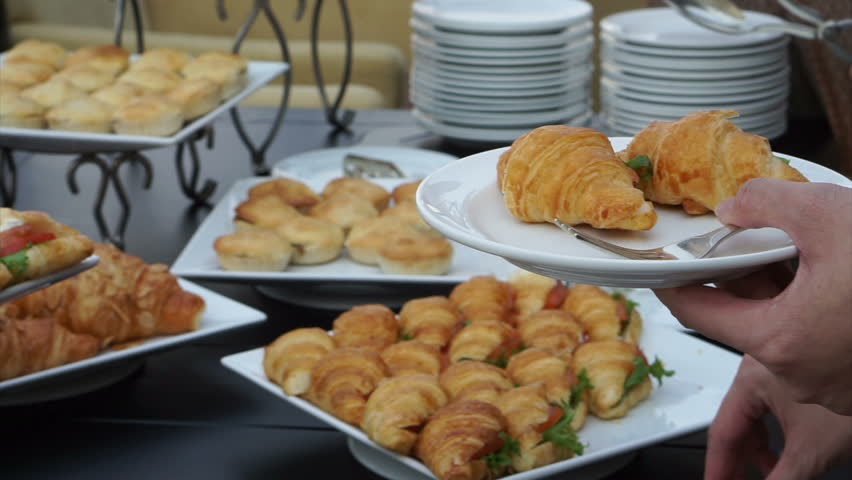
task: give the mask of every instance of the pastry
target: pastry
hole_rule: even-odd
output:
[[[493,462],[496,472],[491,469],[487,460],[489,454],[500,450],[503,445],[506,426],[505,420],[498,408],[491,404],[475,401],[453,402],[437,410],[431,417],[422,431],[415,447],[415,455],[422,460],[435,476],[442,480],[480,480],[492,478],[503,473],[503,466]]]
[[[630,409],[649,396],[652,386],[649,376],[645,374],[632,385],[627,384],[628,379],[637,367],[637,360],[648,364],[637,345],[617,339],[590,341],[578,347],[573,356],[573,369],[576,373],[585,369],[592,386],[589,395],[589,409],[595,415],[604,419],[619,418],[625,416]]]
[[[113,83],[114,79],[113,75],[106,71],[98,69],[93,66],[86,64],[80,64],[65,69],[51,77],[51,81],[58,80],[65,80],[80,89],[86,92],[92,92],[96,90],[107,86]]]
[[[496,403],[497,399],[502,392],[514,387],[506,371],[493,365],[477,361],[462,361],[448,366],[439,377],[440,384],[449,395],[453,402],[464,400],[476,400],[492,404]]]
[[[505,366],[507,360],[520,346],[520,338],[515,330],[506,323],[494,320],[483,320],[476,322],[470,323],[463,327],[451,340],[448,351],[450,362],[457,362],[469,360],[489,361]]]
[[[0,316],[0,381],[24,375],[92,357],[100,351],[100,341],[92,335],[74,333],[50,318],[41,318],[13,319]]]
[[[214,248],[220,265],[226,270],[263,271],[283,271],[289,264],[293,249],[290,243],[272,231],[258,228],[224,235],[217,238],[214,243]]]
[[[221,87],[213,81],[201,78],[182,80],[178,85],[166,94],[166,98],[181,107],[184,117],[188,120],[192,120],[208,113],[216,108],[220,102],[221,98]]]
[[[54,72],[52,68],[46,65],[38,63],[14,63],[8,64],[4,63],[0,69],[0,78],[4,84],[9,84],[14,85],[20,88],[26,88],[46,81],[52,76]]]
[[[322,357],[336,348],[333,338],[324,330],[320,328],[297,328],[280,336],[265,348],[263,362],[264,370],[268,378],[282,387],[283,391],[289,395],[301,395],[307,392],[311,384],[311,373],[313,368]]]
[[[347,193],[353,195],[362,197],[372,202],[376,209],[380,211],[388,206],[390,195],[383,187],[368,180],[356,177],[341,177],[332,180],[326,185],[322,193],[323,197],[330,197],[342,193]]]
[[[353,307],[336,318],[333,323],[333,329],[336,342],[340,347],[364,347],[380,352],[397,341],[399,335],[397,322],[394,313],[386,306],[379,304],[366,304]]]
[[[18,211],[7,208],[0,208],[0,289],[21,282],[38,278],[74,266],[92,254],[94,247],[93,242],[87,237],[71,227],[61,224],[43,212],[31,211]]]
[[[108,104],[115,109],[123,106],[143,95],[143,92],[130,84],[124,83],[114,83],[92,92],[91,97]]]
[[[443,368],[444,358],[439,347],[417,340],[404,340],[386,347],[381,353],[381,357],[389,369],[391,375],[395,376],[415,374],[419,373],[437,376]]]
[[[510,275],[509,282],[515,292],[514,309],[519,320],[523,320],[527,316],[540,310],[557,308],[562,305],[567,291],[564,282],[541,275],[522,270],[516,270]]]
[[[392,217],[397,218],[411,224],[414,228],[423,233],[426,233],[437,236],[441,236],[439,232],[426,223],[420,214],[418,209],[415,203],[411,201],[403,201],[387,208],[381,212],[381,216],[386,217]]]
[[[85,97],[69,101],[51,109],[45,114],[49,129],[84,132],[107,133],[111,132],[111,110],[108,105],[89,97]]]
[[[146,50],[139,58],[130,64],[129,69],[134,70],[144,68],[156,68],[177,73],[191,60],[190,55],[183,51],[171,48],[161,47]]]
[[[544,309],[529,315],[521,320],[518,326],[518,330],[524,344],[529,347],[539,347],[560,356],[570,355],[577,346],[584,341],[585,335],[583,327],[572,314],[565,310],[555,309]]]
[[[416,199],[416,192],[419,186],[422,182],[422,179],[403,183],[397,186],[392,190],[391,195],[395,205],[408,201],[414,202]]]
[[[191,61],[182,68],[181,72],[187,78],[205,78],[215,82],[222,88],[222,98],[227,100],[243,88],[247,82],[247,61],[239,55],[225,52],[206,52]]]
[[[592,285],[576,284],[569,291],[561,308],[571,313],[583,326],[590,339],[596,340],[616,338],[621,335],[623,326],[627,323],[629,316],[623,306],[613,298],[611,294],[599,287]]]
[[[311,383],[307,394],[307,399],[324,410],[353,425],[360,426],[363,418],[368,397],[378,385],[381,380],[387,377],[387,369],[378,353],[370,349],[349,347],[336,349],[326,354],[316,363],[311,371]]]
[[[364,198],[348,194],[341,194],[330,197],[327,197],[311,207],[308,214],[313,217],[325,220],[340,226],[345,232],[349,231],[353,225],[361,221],[379,216],[379,212],[370,201]]]
[[[254,199],[261,196],[272,195],[277,197],[283,202],[301,211],[306,211],[311,207],[317,204],[321,199],[319,195],[312,190],[309,186],[298,180],[285,177],[278,177],[271,180],[265,181],[256,185],[249,190],[249,199]]]
[[[405,456],[410,453],[418,437],[418,431],[435,411],[447,403],[447,396],[439,385],[435,376],[423,374],[414,374],[383,379],[369,397],[365,408],[361,427],[370,438],[380,445]]]
[[[453,248],[449,241],[443,238],[420,233],[413,233],[391,237],[378,250],[378,265],[384,273],[402,275],[443,275],[450,271],[453,254]]]
[[[486,320],[509,321],[514,301],[514,293],[510,285],[491,276],[476,276],[454,287],[449,297],[463,315],[466,320],[472,322]]]
[[[104,45],[98,45],[82,47],[76,50],[66,57],[65,62],[65,68],[69,68],[81,64],[87,64],[116,76],[127,68],[130,55],[128,51],[115,45],[106,44]]]
[[[388,239],[413,232],[413,227],[409,224],[396,218],[384,217],[361,220],[353,225],[346,239],[345,244],[350,257],[357,262],[369,265],[379,265],[379,252]]]
[[[254,196],[236,206],[236,218],[257,226],[269,228],[273,228],[285,222],[302,215],[292,206],[286,203],[276,196]]]
[[[53,80],[30,87],[21,92],[22,96],[39,104],[46,109],[50,109],[61,105],[69,101],[86,97],[86,92],[67,81],[61,80]]]
[[[557,219],[568,225],[587,224],[597,228],[636,230],[648,230],[656,224],[657,216],[652,204],[644,199],[642,191],[633,186],[639,181],[638,174],[617,158],[607,137],[601,132],[590,128],[551,125],[539,127],[520,137],[500,157],[498,164],[498,184],[508,211],[515,217],[524,222],[552,222]]]
[[[462,316],[455,306],[444,296],[430,296],[407,301],[402,307],[399,314],[399,321],[402,335],[441,348],[448,344],[450,340],[462,323]]]
[[[142,68],[129,71],[123,74],[117,79],[117,83],[124,83],[129,84],[146,94],[159,95],[164,95],[178,86],[182,80],[178,74],[168,71],[155,68]]]
[[[44,64],[54,70],[58,70],[63,66],[66,56],[66,50],[61,45],[51,42],[47,42],[34,39],[27,39],[18,43],[6,53],[3,60],[4,64],[25,63],[33,63]]]
[[[139,97],[116,109],[112,117],[112,126],[116,133],[130,135],[161,136],[169,136],[179,131],[183,124],[184,120],[183,114],[178,106],[162,97],[150,95]]]
[[[729,109],[694,112],[674,122],[653,122],[637,134],[626,149],[620,153],[623,160],[628,162],[644,155],[650,163],[650,168],[644,168],[644,177],[640,184],[646,198],[658,203],[670,205],[681,205],[688,214],[701,214],[713,210],[725,199],[735,196],[741,186],[750,179],[758,177],[770,177],[802,182],[807,180],[803,175],[780,158],[774,156],[766,138],[743,131],[728,119],[737,116],[738,112]]]
[[[344,241],[344,232],[340,227],[332,223],[319,219],[298,215],[286,220],[274,227],[275,231],[290,242],[294,249],[291,261],[296,264],[304,265],[324,263],[336,259],[341,253]]]
[[[3,90],[0,94],[0,126],[6,127],[39,129],[44,128],[45,122],[44,115],[46,109],[39,104],[17,93]]]

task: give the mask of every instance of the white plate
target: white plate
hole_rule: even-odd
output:
[[[663,120],[674,121],[680,119],[682,116],[674,115],[646,115],[609,106],[602,111],[602,115],[605,120],[614,119],[622,120],[638,124],[642,124],[646,125],[657,120]],[[747,125],[751,126],[764,125],[774,122],[780,122],[786,118],[787,104],[782,104],[769,110],[740,116],[730,119],[738,125]]]
[[[698,81],[711,81],[741,79],[757,77],[762,77],[767,74],[773,73],[787,65],[787,62],[779,63],[771,63],[749,67],[730,69],[706,70],[687,70],[671,68],[654,68],[646,66],[614,62],[604,60],[601,64],[603,68],[607,70],[647,77],[654,79]]]
[[[550,75],[540,78],[535,77],[518,80],[510,77],[506,79],[494,79],[484,80],[478,79],[474,80],[449,77],[444,76],[427,68],[412,67],[411,78],[438,87],[478,89],[514,89],[555,87],[564,83],[570,83],[578,79],[583,71],[592,68],[578,69],[564,74]]]
[[[629,41],[644,45],[669,47],[718,48],[746,47],[773,41],[784,37],[784,33],[772,32],[763,32],[738,35],[730,35],[709,30],[685,18],[673,9],[665,8],[644,8],[617,13],[603,18],[600,22],[600,30],[616,39]],[[748,26],[782,22],[779,18],[768,14],[752,11],[744,11],[745,17],[743,25]]]
[[[416,107],[421,105],[444,111],[479,112],[529,112],[568,107],[578,103],[585,103],[590,94],[588,87],[563,94],[537,97],[524,97],[511,99],[507,98],[496,100],[470,97],[462,99],[436,98],[414,91],[410,92],[411,101]]]
[[[413,6],[413,15],[428,23],[444,29],[465,32],[501,32],[510,33],[558,31],[575,24],[590,20],[593,7],[584,1],[570,0],[527,0],[521,3],[514,0],[470,0],[463,2],[451,0],[427,0],[415,2]]]
[[[757,54],[734,56],[722,56],[710,58],[696,58],[641,54],[633,52],[627,52],[603,46],[600,51],[602,61],[620,64],[626,64],[647,67],[680,70],[690,70],[713,71],[721,69],[728,70],[747,68],[752,68],[768,64],[779,66],[788,64],[787,50],[783,48]]]
[[[785,113],[786,109],[782,108],[777,110],[771,115],[763,115],[752,117],[737,117],[729,119],[739,127],[747,130],[774,127],[785,123],[786,119]],[[660,118],[649,120],[644,117],[639,118],[628,116],[622,116],[615,113],[603,113],[603,120],[609,124],[614,126],[623,127],[622,130],[630,130],[632,129],[636,132],[644,128],[650,123],[655,120],[662,120]]]
[[[500,66],[498,65],[474,65],[446,62],[435,60],[426,56],[414,57],[414,65],[420,68],[426,67],[436,71],[455,73],[482,75],[496,74],[529,75],[541,73],[552,73],[566,70],[578,67],[577,63],[568,61],[523,65]]]
[[[577,89],[584,83],[586,79],[581,79],[572,84],[565,83],[553,86],[492,89],[481,89],[470,87],[464,87],[432,83],[419,77],[413,77],[411,87],[412,89],[435,98],[453,98],[462,100],[466,97],[493,98],[500,100],[504,98],[527,97],[565,94]]]
[[[588,62],[592,52],[593,39],[589,39],[584,46],[557,54],[535,54],[523,56],[502,56],[474,57],[444,53],[415,44],[412,50],[418,58],[427,58],[445,64],[460,64],[465,66],[510,67],[532,65],[550,65],[562,63],[574,64]]]
[[[531,130],[530,126],[510,128],[482,127],[475,127],[455,125],[439,121],[414,109],[412,114],[418,124],[430,131],[444,137],[471,142],[511,144],[516,138]],[[587,112],[570,119],[565,119],[556,123],[580,126],[588,124],[592,118],[591,105],[587,105]]]
[[[248,66],[246,87],[205,115],[187,124],[179,131],[168,137],[161,137],[104,133],[90,133],[53,130],[46,130],[0,127],[0,145],[25,150],[62,153],[109,152],[140,150],[168,146],[181,142],[255,91],[289,69],[289,65],[281,62],[271,62],[251,61]]]
[[[76,265],[70,267],[60,271],[44,276],[40,278],[20,283],[7,288],[0,291],[0,304],[11,301],[17,298],[48,287],[54,284],[85,271],[95,266],[99,261],[99,257],[95,255],[91,255]]]
[[[706,428],[711,422],[736,373],[740,360],[739,356],[703,341],[672,329],[657,327],[649,324],[642,334],[641,345],[649,359],[657,356],[665,362],[666,366],[676,372],[675,376],[666,379],[662,387],[655,387],[649,398],[642,402],[625,417],[617,421],[606,421],[591,417],[579,433],[580,440],[587,445],[584,455],[525,472],[503,477],[507,480],[528,480],[549,477],[557,473],[571,471],[628,453],[650,445]],[[252,350],[227,356],[222,359],[222,364],[253,383],[317,419],[337,429],[346,435],[429,478],[435,478],[425,465],[413,458],[397,454],[382,447],[370,440],[362,430],[339,420],[299,397],[286,395],[277,385],[267,379],[262,364],[263,348]]]
[[[504,258],[525,270],[573,282],[622,287],[661,288],[712,282],[741,275],[767,264],[794,257],[798,252],[787,235],[776,229],[760,229],[746,231],[720,245],[713,257],[698,260],[650,261],[626,259],[596,248],[549,224],[531,224],[520,222],[507,211],[496,184],[496,164],[505,147],[480,153],[459,160],[442,168],[425,179],[417,193],[417,204],[425,220],[448,237],[469,246]],[[611,242],[631,248],[654,248],[718,228],[720,224],[714,215],[689,216],[678,207],[665,207],[657,205],[658,221],[654,228],[646,232],[634,232],[594,230],[594,234]],[[827,168],[798,158],[777,154],[791,160],[790,164],[811,180],[852,186],[850,180]],[[626,147],[631,138],[618,137],[610,139],[616,152]]]
[[[512,48],[481,48],[448,46],[414,33],[411,37],[413,45],[428,52],[437,53],[451,57],[465,57],[488,58],[492,57],[505,58],[536,56],[569,56],[573,53],[590,51],[594,43],[594,39],[590,34],[586,37],[554,47]]]
[[[496,85],[505,84],[517,84],[525,82],[545,82],[565,80],[571,80],[582,75],[590,75],[595,68],[591,65],[572,66],[568,68],[560,69],[551,72],[530,74],[506,73],[498,73],[480,74],[448,71],[435,68],[435,64],[430,62],[415,62],[412,70],[443,81],[468,82],[489,82]]]
[[[539,125],[561,121],[568,118],[572,118],[586,111],[589,107],[584,103],[578,103],[571,106],[564,108],[528,113],[511,112],[505,113],[493,113],[485,112],[475,113],[438,111],[431,111],[425,107],[418,105],[415,109],[438,120],[463,125],[467,125],[477,127],[500,126]]]
[[[721,90],[713,94],[702,95],[689,92],[670,91],[669,94],[639,92],[627,89],[618,83],[601,77],[601,90],[616,97],[651,103],[668,103],[686,105],[703,105],[724,103],[735,103],[755,101],[769,97],[777,99],[788,97],[790,87],[788,82],[783,81],[779,84],[766,84],[764,89],[746,93],[731,93]]]
[[[482,48],[498,49],[503,48],[544,48],[558,46],[573,42],[582,37],[592,36],[593,23],[589,22],[584,22],[554,33],[519,35],[486,34],[478,33],[465,33],[450,31],[438,28],[430,23],[411,16],[410,25],[413,31],[440,44],[457,47]]]
[[[742,115],[748,115],[773,109],[785,104],[787,99],[786,94],[754,101],[740,102],[711,102],[701,105],[685,105],[673,103],[664,103],[644,102],[615,97],[603,91],[601,91],[601,102],[605,109],[613,106],[627,110],[652,115],[665,115],[681,117],[700,109],[729,108],[736,110]]]
[[[222,235],[233,232],[234,209],[242,201],[246,199],[249,188],[270,178],[256,177],[237,181],[201,224],[172,266],[172,271],[179,275],[190,278],[258,284],[286,284],[292,282],[343,282],[397,284],[453,284],[466,280],[475,275],[502,274],[513,267],[500,259],[453,242],[454,254],[450,272],[446,275],[403,275],[383,273],[377,266],[364,265],[350,259],[345,253],[333,261],[319,265],[290,265],[282,272],[228,271],[220,267],[213,246],[215,239]],[[347,150],[392,161],[405,171],[416,175],[402,179],[370,179],[390,190],[400,183],[418,178],[429,172],[419,168],[413,162],[406,165],[404,156],[399,156],[400,152],[413,149],[397,148],[394,154],[388,154],[394,147],[358,147],[346,149],[336,149],[335,158],[339,163]],[[316,170],[312,169],[310,163],[300,162],[300,166],[294,169],[278,166],[275,172],[292,172],[307,173],[295,177],[321,192],[327,181],[343,175],[342,169],[332,170],[317,162]],[[422,155],[415,161],[424,159]],[[318,155],[328,155],[324,152]]]
[[[768,124],[746,125],[737,122],[738,126],[744,130],[751,133],[762,136],[770,140],[774,139],[784,134],[787,129],[787,125],[786,118],[780,118],[776,121]],[[623,122],[617,120],[613,121],[608,121],[605,122],[612,130],[614,134],[621,136],[632,136],[636,134],[645,127],[635,124]]]
[[[267,316],[263,313],[191,282],[180,280],[181,286],[186,290],[201,296],[206,301],[206,309],[202,317],[198,330],[180,334],[149,338],[142,343],[119,350],[108,350],[93,357],[57,367],[10,379],[0,382],[0,405],[9,405],[27,403],[38,400],[32,396],[34,391],[38,391],[41,398],[50,399],[81,393],[78,384],[85,379],[89,372],[100,372],[114,365],[123,365],[145,355],[170,347],[199,339],[213,334],[263,321]]]
[[[742,80],[721,80],[699,81],[654,79],[606,70],[602,71],[601,79],[619,84],[622,88],[639,92],[658,94],[666,94],[670,93],[700,95],[710,95],[722,93],[748,93],[763,89],[767,85],[790,84],[790,67],[787,66],[773,73],[760,77],[747,78]]]
[[[785,37],[778,40],[746,47],[716,48],[689,48],[678,45],[666,46],[652,46],[640,44],[636,44],[616,38],[602,31],[600,38],[603,46],[627,52],[649,55],[659,55],[690,58],[708,58],[745,55],[752,55],[786,48],[789,43],[789,37]]]

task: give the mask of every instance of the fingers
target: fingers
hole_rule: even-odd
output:
[[[772,298],[776,296],[785,289],[793,278],[794,272],[786,262],[779,262],[768,266],[741,278],[717,283],[716,286],[741,298],[758,299]]]
[[[696,330],[707,336],[744,352],[752,351],[762,344],[765,336],[771,333],[765,328],[751,328],[754,323],[766,318],[764,313],[768,305],[763,301],[740,298],[722,289],[702,286],[690,286],[667,289],[658,289],[653,291],[657,296],[670,310],[673,315],[685,326]]]

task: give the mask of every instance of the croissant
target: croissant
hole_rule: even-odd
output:
[[[96,243],[94,252],[101,258],[97,266],[69,279],[11,302],[3,307],[4,313],[17,317],[53,317],[67,328],[77,333],[85,333],[100,338],[104,346],[155,335],[180,333],[197,329],[206,304],[202,298],[181,288],[176,277],[169,272],[167,266],[160,264],[147,264],[137,257],[125,253],[112,246]]]
[[[462,322],[461,314],[453,303],[444,296],[431,296],[411,300],[405,303],[400,310],[399,319],[403,336],[408,336],[419,341],[439,347],[443,347],[448,344],[456,329]]]
[[[513,216],[525,222],[553,222],[554,218],[570,225],[585,223],[597,228],[637,230],[648,230],[656,224],[657,216],[652,204],[644,199],[641,191],[633,186],[639,181],[637,173],[617,158],[607,137],[602,133],[591,128],[551,125],[537,128],[517,139],[501,156],[498,162],[498,183],[507,209]]]
[[[558,308],[564,300],[567,290],[563,281],[554,279],[523,270],[517,270],[511,275],[509,282],[515,292],[514,309],[518,319],[522,320],[529,315],[543,309]]]
[[[595,415],[604,419],[622,418],[634,406],[649,396],[652,389],[650,378],[646,375],[639,383],[628,390],[625,389],[625,383],[635,367],[633,359],[643,355],[636,344],[615,339],[588,342],[578,347],[573,358],[573,368],[576,373],[585,369],[592,385],[589,398],[589,409]]]
[[[311,372],[315,364],[326,354],[336,348],[333,338],[324,330],[320,328],[298,328],[282,335],[265,348],[263,364],[265,372],[269,379],[281,386],[285,393],[292,395],[301,395],[308,391],[311,381]]]
[[[333,327],[336,343],[342,347],[367,347],[379,352],[388,346],[396,342],[399,336],[398,325],[394,313],[386,306],[379,304],[366,304],[353,307],[336,318],[333,323]]]
[[[370,438],[380,445],[404,455],[410,453],[417,439],[419,430],[430,416],[439,408],[444,406],[449,399],[439,385],[436,376],[425,374],[415,374],[383,379],[367,400],[361,427]]]
[[[0,317],[0,381],[58,366],[95,356],[101,347],[99,339],[91,335],[71,332],[51,318],[38,318],[16,319]]]
[[[502,445],[500,434],[506,430],[506,422],[498,408],[490,404],[472,400],[451,403],[437,410],[424,427],[415,446],[415,453],[440,480],[481,480],[492,476],[484,457],[488,452],[498,450]]]
[[[451,302],[457,307],[467,321],[472,322],[487,320],[508,321],[513,305],[514,293],[509,285],[496,279],[492,276],[476,276],[454,287],[449,297]]]
[[[558,355],[569,354],[584,340],[584,328],[569,311],[557,309],[543,309],[524,318],[519,325],[518,329],[524,344],[528,347],[539,347]]]
[[[312,371],[311,384],[306,397],[310,401],[324,410],[353,425],[359,426],[362,421],[367,398],[383,378],[388,376],[387,368],[378,353],[366,348],[347,347],[334,350],[322,357],[315,365]]]
[[[417,340],[403,341],[389,346],[380,353],[392,376],[397,376],[415,373],[422,373],[437,376],[444,366],[444,357],[438,347]]]
[[[554,405],[561,405],[565,402],[571,401],[571,390],[578,382],[577,377],[571,369],[571,365],[564,360],[542,349],[531,347],[513,356],[507,366],[506,371],[513,382],[519,385],[528,385],[542,383],[547,401]],[[584,425],[588,410],[587,394],[583,391],[572,406],[575,411],[575,415],[570,425],[576,432]]]
[[[506,372],[502,369],[486,363],[475,361],[463,361],[449,366],[439,377],[440,386],[449,394],[452,401],[465,400],[477,400],[494,404],[501,392],[510,389],[513,385]]]
[[[448,352],[450,362],[457,362],[465,359],[482,361],[487,360],[499,361],[500,357],[508,358],[520,344],[520,339],[516,331],[508,324],[492,320],[484,320],[464,326],[450,342]]]
[[[619,153],[622,160],[628,161],[640,155],[645,155],[649,158],[652,168],[648,179],[641,181],[640,186],[645,193],[645,198],[661,204],[681,205],[688,214],[701,214],[715,209],[723,200],[735,196],[740,187],[750,179],[758,177],[770,177],[802,182],[807,180],[802,174],[779,158],[773,156],[768,140],[763,137],[743,131],[727,118],[739,115],[735,110],[726,109],[694,112],[675,122],[653,122],[636,135],[625,151]]]
[[[582,325],[591,339],[596,340],[616,338],[622,334],[622,328],[628,320],[628,315],[622,304],[614,299],[612,295],[599,287],[592,285],[576,284],[569,291],[561,308],[572,314]]]

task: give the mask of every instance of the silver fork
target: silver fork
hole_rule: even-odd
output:
[[[561,229],[574,235],[577,239],[585,241],[605,250],[618,254],[627,258],[643,260],[688,260],[706,258],[723,241],[743,230],[739,226],[725,225],[712,231],[661,247],[653,249],[633,249],[619,246],[591,235],[579,231],[555,218],[554,223]]]

